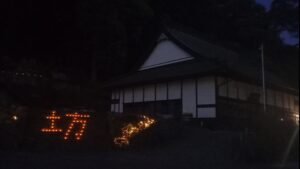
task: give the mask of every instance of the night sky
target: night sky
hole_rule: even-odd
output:
[[[298,44],[299,42],[299,38],[291,37],[288,32],[283,32],[281,35],[281,36],[285,43],[290,44]],[[273,0],[255,0],[259,3],[263,5],[268,9],[270,9],[271,5],[271,4]]]
[[[272,1],[273,0],[256,0],[258,3],[263,4],[268,10],[270,8]]]

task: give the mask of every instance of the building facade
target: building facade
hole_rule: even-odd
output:
[[[150,114],[167,115],[175,117],[188,116],[197,119],[226,119],[230,118],[247,119],[251,113],[262,112],[264,103],[267,104],[267,109],[269,113],[280,113],[288,115],[293,118],[299,119],[299,94],[298,90],[291,88],[273,73],[266,71],[267,90],[266,92],[266,103],[263,99],[261,83],[261,65],[252,61],[252,57],[259,57],[258,53],[251,55],[234,51],[204,40],[186,32],[175,29],[168,28],[163,31],[151,53],[140,64],[139,68],[131,74],[119,79],[112,81],[108,85],[112,91],[111,98],[111,112],[119,114],[138,114],[142,113]]]

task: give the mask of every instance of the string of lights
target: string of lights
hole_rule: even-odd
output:
[[[130,139],[142,131],[150,127],[155,123],[156,123],[156,120],[146,116],[142,116],[142,119],[136,124],[130,123],[123,127],[122,130],[122,135],[114,139],[114,143],[120,147],[127,146],[130,144]]]

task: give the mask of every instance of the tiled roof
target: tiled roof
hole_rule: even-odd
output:
[[[161,81],[197,75],[203,75],[203,76],[222,73],[222,74],[226,72],[228,76],[232,76],[237,75],[241,78],[247,79],[258,83],[262,82],[261,60],[259,51],[247,51],[246,49],[238,48],[233,50],[213,42],[213,41],[205,39],[191,33],[186,32],[181,29],[165,28],[164,32],[170,40],[177,44],[180,47],[196,58],[194,60],[188,61],[141,71],[137,71],[131,74],[118,78],[112,80],[105,85],[112,87],[131,85]],[[266,68],[266,84],[298,92],[298,89],[293,89],[280,78]]]

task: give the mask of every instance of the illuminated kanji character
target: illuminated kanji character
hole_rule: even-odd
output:
[[[72,118],[72,120],[69,126],[67,131],[65,132],[64,139],[67,140],[70,138],[70,135],[73,130],[74,130],[74,126],[75,124],[79,124],[80,126],[79,131],[74,133],[75,135],[76,140],[80,140],[85,130],[87,123],[87,119],[90,118],[90,115],[74,113],[75,114],[66,114],[66,117],[68,117]]]
[[[50,120],[50,128],[44,128],[40,131],[47,133],[56,133],[63,132],[63,130],[58,128],[56,128],[55,122],[58,120],[62,119],[61,118],[60,116],[56,116],[56,112],[54,111],[52,111],[50,116],[46,116],[46,119]]]

